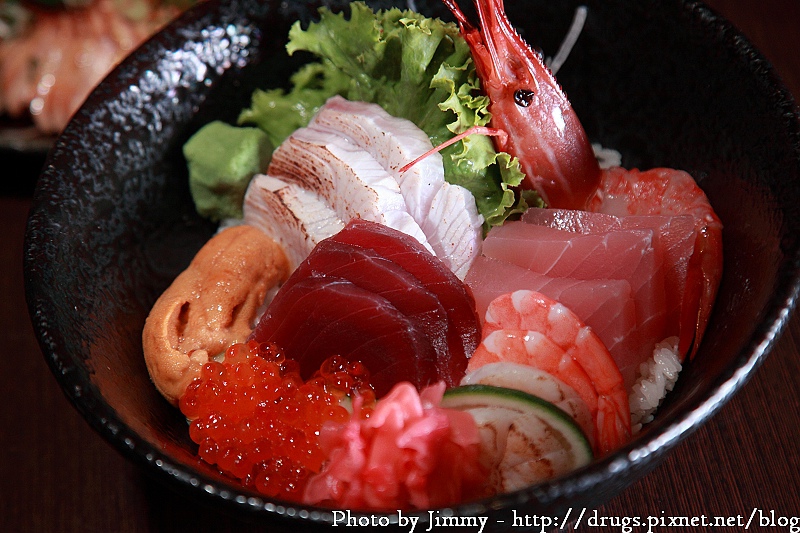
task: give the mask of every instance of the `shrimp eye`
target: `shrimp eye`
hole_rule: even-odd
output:
[[[515,103],[521,107],[528,107],[531,103],[535,94],[533,91],[526,89],[519,89],[515,91],[513,96]]]

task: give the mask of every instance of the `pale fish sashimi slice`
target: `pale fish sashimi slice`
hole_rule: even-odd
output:
[[[665,261],[666,310],[668,326],[666,336],[678,335],[680,339],[679,351],[682,357],[687,353],[691,346],[696,326],[697,312],[702,285],[702,276],[696,273],[697,269],[692,266],[697,232],[694,217],[690,215],[631,215],[621,216],[572,210],[531,208],[521,217],[524,222],[556,228],[577,233],[602,233],[617,229],[651,229],[654,233],[654,246],[662,251]]]
[[[341,133],[357,146],[367,151],[397,180],[412,217],[420,223],[427,216],[435,195],[445,181],[442,157],[439,153],[432,154],[401,174],[400,168],[433,148],[428,136],[418,127],[408,120],[392,116],[377,104],[347,100],[338,95],[328,100],[311,121],[309,127]]]
[[[636,318],[636,309],[630,284],[627,280],[598,279],[594,280],[580,280],[572,278],[553,278],[498,259],[482,256],[476,258],[465,279],[474,296],[478,313],[482,320],[490,303],[504,293],[523,289],[534,290],[560,302],[571,310],[598,335],[616,361],[623,361],[628,354],[640,348],[641,343]]]
[[[329,132],[322,132],[308,128],[301,128],[295,132],[275,150],[268,170],[269,174],[293,182],[317,193],[335,210],[340,219],[346,222],[358,218],[380,223],[411,235],[432,252],[424,233],[408,212],[406,204],[397,183],[371,155],[355,146],[340,135]]]
[[[589,234],[585,235],[517,221],[492,229],[484,243],[483,254],[553,277],[568,277],[578,279],[626,279],[631,285],[635,301],[638,336],[642,341],[638,351],[614,354],[622,359],[615,359],[624,378],[627,390],[633,385],[639,364],[651,358],[655,343],[667,337],[666,327],[664,258],[653,246],[653,230],[616,230],[600,235]]]
[[[580,426],[587,438],[593,446],[595,422],[587,405],[574,389],[551,374],[540,369],[524,364],[502,361],[484,365],[471,372],[467,373],[461,381],[460,385],[473,385],[480,384],[515,389],[531,394],[554,405],[566,413]]]
[[[397,181],[409,212],[422,229],[435,254],[462,280],[465,276],[470,264],[479,255],[483,238],[482,227],[484,220],[478,212],[473,195],[465,188],[445,182],[442,155],[434,152],[401,173],[400,168],[433,148],[428,136],[409,120],[391,116],[378,104],[350,101],[336,95],[328,100],[311,121],[309,128],[344,135],[348,140],[374,157]]]
[[[293,271],[305,259],[317,243],[335,234],[343,229],[344,223],[327,203],[315,193],[300,186],[271,176],[261,174],[254,177],[247,189],[243,207],[245,223],[259,228],[282,246]]]
[[[483,240],[482,229],[483,217],[476,212],[474,197],[468,190],[460,186],[443,183],[434,199],[428,216],[422,224],[422,229],[436,255],[443,260],[459,279],[464,280],[473,262],[480,256]]]

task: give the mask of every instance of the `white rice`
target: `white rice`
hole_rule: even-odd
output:
[[[619,167],[622,163],[621,153],[616,150],[604,147],[598,143],[592,143],[592,149],[601,169],[607,169],[613,167]]]
[[[667,393],[672,390],[677,380],[682,367],[678,356],[678,337],[671,337],[655,345],[653,353],[653,358],[641,364],[640,369],[640,374],[632,388],[629,398],[629,403],[631,411],[631,424],[633,433],[640,431],[643,425],[652,421],[655,413]]]

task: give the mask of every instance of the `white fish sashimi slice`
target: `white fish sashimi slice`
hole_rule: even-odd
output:
[[[268,173],[295,183],[313,191],[326,200],[344,222],[358,218],[380,223],[405,232],[415,238],[432,251],[422,230],[407,211],[406,204],[397,183],[371,155],[350,143],[343,137],[332,132],[323,132],[309,128],[301,128],[295,132],[275,150]]]
[[[390,115],[377,104],[347,100],[339,96],[334,96],[328,100],[311,121],[310,126],[322,130],[334,131],[344,135],[354,144],[370,153],[397,181],[411,215],[420,224],[427,216],[434,198],[444,181],[444,171],[441,154],[435,153],[424,159],[403,173],[398,172],[402,167],[433,148],[429,138],[423,131],[410,121]]]
[[[441,154],[433,153],[401,173],[402,167],[433,148],[429,138],[420,128],[408,120],[392,116],[377,104],[349,101],[339,96],[334,96],[328,100],[311,122],[310,128],[345,135],[348,140],[374,157],[398,183],[409,212],[422,229],[434,252],[463,281],[472,262],[481,252],[483,217],[479,214],[472,194],[465,188],[447,183],[444,178],[444,169]]]
[[[444,182],[433,200],[429,214],[422,224],[422,229],[435,253],[438,257],[442,258],[459,279],[464,280],[472,264],[480,254],[483,240],[482,235],[483,217],[477,213],[473,196],[469,191],[462,187]]]
[[[301,127],[277,148],[273,155],[268,173],[298,184],[319,194],[339,213],[368,213],[372,217],[383,211],[403,210],[405,204],[396,183],[376,161],[366,152],[346,143],[344,139],[334,133],[325,133]],[[353,216],[343,216],[344,220]]]
[[[484,365],[469,373],[462,379],[460,385],[476,385],[480,384],[519,390],[538,397],[556,406],[569,415],[583,430],[590,443],[594,446],[593,438],[594,434],[595,422],[587,405],[573,389],[562,381],[550,374],[535,367],[504,361]]]
[[[259,228],[282,246],[292,269],[296,268],[308,255],[318,242],[339,232],[344,227],[344,223],[324,200],[313,192],[298,185],[275,177],[261,174],[254,177],[247,189],[243,205],[245,223]]]

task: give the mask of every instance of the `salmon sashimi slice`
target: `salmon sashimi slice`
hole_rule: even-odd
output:
[[[402,313],[385,298],[343,279],[329,276],[303,278],[287,290],[278,293],[250,337],[260,342],[273,342],[285,350],[286,356],[297,361],[304,379],[310,378],[327,358],[338,354],[349,361],[362,361],[370,371],[372,384],[378,397],[383,396],[399,381],[409,381],[419,389],[439,381],[436,353],[421,327]]]
[[[668,325],[666,332],[667,336],[676,335],[680,338],[679,353],[682,359],[691,348],[695,333],[697,312],[703,283],[702,273],[695,263],[695,243],[697,239],[696,223],[693,215],[631,215],[621,216],[572,210],[531,208],[522,217],[523,222],[584,234],[600,234],[617,229],[651,229],[654,235],[654,247],[662,253],[665,261],[665,307]]]
[[[475,260],[465,280],[472,291],[478,312],[482,321],[492,300],[507,292],[525,289],[534,290],[560,302],[570,309],[597,334],[616,360],[625,360],[625,354],[639,349],[641,342],[636,320],[636,307],[628,280],[599,279],[595,280],[580,280],[572,278],[553,278],[498,259],[481,256]]]
[[[614,354],[627,388],[632,386],[641,363],[650,358],[655,344],[670,335],[666,329],[664,257],[653,245],[653,230],[616,230],[603,234],[577,234],[563,230],[516,221],[492,229],[484,243],[484,254],[551,277],[562,277],[585,280],[610,279],[626,280],[630,283],[636,308],[637,336],[642,344],[634,351],[618,351]]]

